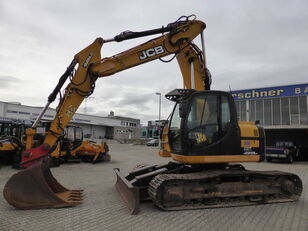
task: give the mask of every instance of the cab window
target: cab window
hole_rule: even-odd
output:
[[[226,132],[230,123],[230,117],[231,119],[229,102],[226,96],[216,95],[198,95],[193,98],[187,120],[188,135],[189,143],[194,146],[195,145],[209,145],[219,140]]]
[[[173,150],[181,150],[181,119],[179,111],[179,104],[176,104],[172,116],[169,129],[169,137],[171,146]]]

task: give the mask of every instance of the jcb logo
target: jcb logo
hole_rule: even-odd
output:
[[[157,46],[157,47],[146,49],[148,50],[144,50],[140,52],[138,52],[139,59],[142,60],[158,55],[164,53],[165,51],[163,47],[164,46]]]

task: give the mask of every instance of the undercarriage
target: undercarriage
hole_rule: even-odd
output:
[[[116,187],[127,206],[133,215],[139,212],[140,201],[152,200],[155,205],[164,210],[176,210],[242,206],[260,204],[297,201],[300,196],[302,191],[302,183],[299,177],[295,174],[278,171],[255,171],[247,170],[241,165],[231,165],[227,164],[215,165],[186,165],[173,162],[169,162],[168,164],[159,166],[157,165],[148,166],[134,170],[124,177],[120,173],[119,169],[115,169],[117,176],[117,180]]]

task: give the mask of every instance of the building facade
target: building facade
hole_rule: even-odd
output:
[[[166,120],[156,120],[154,121],[148,121],[148,122],[147,126],[143,126],[141,129],[141,138],[146,139],[150,138],[155,139],[159,139],[159,137],[161,137],[163,130],[164,126],[169,122]]]
[[[291,128],[295,127],[302,128],[308,128],[308,115],[307,111],[308,105],[308,84],[299,84],[295,85],[283,86],[255,89],[251,89],[236,91],[232,91],[232,96],[234,97],[238,113],[239,121],[254,121],[258,120],[260,124],[267,128],[273,127],[274,128]]]
[[[147,126],[143,126],[141,129],[141,138],[146,139],[152,138],[153,139],[158,139],[159,137],[159,126],[157,124],[158,121],[148,121],[148,122]]]
[[[115,126],[114,127],[114,139],[125,140],[134,139],[138,139],[140,138],[140,134],[141,128],[140,119],[138,119],[127,117],[119,116],[115,116],[113,111],[111,111],[107,118],[113,119],[120,122],[121,123]]]
[[[140,120],[131,118],[115,116],[110,116],[106,117],[96,116],[86,114],[76,113],[70,122],[72,124],[82,127],[83,131],[84,138],[97,139],[127,139],[140,138]],[[22,122],[31,125],[32,123],[37,117],[41,111],[43,107],[35,107],[24,105],[18,103],[0,102],[0,118],[10,120]],[[56,109],[49,108],[43,116],[42,121],[52,121],[56,113]],[[129,128],[129,132],[118,132],[121,131],[127,131]],[[130,122],[133,121],[133,124]],[[129,122],[128,124],[125,122]]]
[[[231,92],[235,102],[238,114],[239,121],[259,121],[259,124],[265,128],[268,145],[273,145],[277,141],[293,141],[299,145],[308,147],[308,83],[300,84],[284,86],[279,86],[264,88],[239,90]]]

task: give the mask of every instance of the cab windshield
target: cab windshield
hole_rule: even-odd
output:
[[[181,107],[181,104],[177,103],[175,107],[171,118],[169,130],[169,140],[172,150],[176,151],[180,151],[188,145],[187,148],[190,148],[210,145],[222,139],[222,137],[226,134],[231,123],[231,115],[229,101],[227,96],[218,94],[196,94],[191,100],[189,105]],[[180,117],[180,110],[188,110],[182,114],[183,118]],[[185,147],[183,147],[183,139],[185,139]]]
[[[226,96],[214,95],[200,95],[193,98],[192,101],[187,120],[188,138],[190,144],[194,146],[195,145],[209,145],[220,139],[225,134],[227,130],[228,124],[230,124],[230,110],[228,100]]]
[[[13,126],[9,123],[1,123],[0,126],[0,135],[6,136],[10,136],[11,134],[11,128]]]

